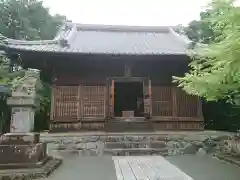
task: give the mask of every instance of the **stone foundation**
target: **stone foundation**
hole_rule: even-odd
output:
[[[229,137],[226,141],[225,139],[225,147],[224,151],[218,152],[215,155],[216,157],[220,159],[236,165],[240,166],[240,135],[239,134],[230,136]]]
[[[1,148],[0,155],[0,169],[7,169],[26,168],[35,168],[40,167],[44,164],[48,157],[47,158],[46,149],[46,144],[44,143],[37,143],[39,144],[25,145],[0,145],[0,150]]]
[[[153,133],[152,134],[140,135],[122,134],[94,135],[67,136],[62,136],[54,137],[48,136],[48,138],[44,137],[41,138],[41,141],[48,144],[48,152],[54,155],[64,157],[68,155],[87,156],[122,155],[125,155],[172,155],[195,154],[199,155],[212,154],[219,151],[224,151],[226,147],[224,140],[228,140],[228,135],[224,134],[218,135],[208,135],[200,134],[202,135],[186,134],[163,134],[157,135]]]
[[[42,142],[39,142],[39,134],[29,133],[9,133],[1,136],[0,145],[0,177],[5,176],[7,172],[9,176],[18,172],[24,172],[25,175],[33,174],[37,172],[39,173],[38,176],[43,176],[57,167],[61,162],[61,160],[54,159],[46,155],[47,149],[46,143]]]

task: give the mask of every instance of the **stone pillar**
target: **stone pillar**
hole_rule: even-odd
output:
[[[33,96],[24,95],[24,93],[12,93],[12,97],[8,98],[8,105],[12,107],[11,122],[10,128],[10,132],[16,133],[22,132],[26,133],[27,132],[33,132],[34,128],[34,122],[35,110],[38,105],[39,104],[37,98]]]
[[[25,133],[28,132],[32,132],[34,129],[34,124],[35,108],[39,106],[39,102],[37,94],[38,85],[39,77],[39,72],[35,71],[27,71],[24,77],[15,83],[15,87],[12,91],[12,96],[8,98],[7,104],[12,108],[11,123],[10,128],[10,132],[17,133],[21,132]]]
[[[15,83],[14,82],[15,87],[12,92],[12,96],[8,98],[7,103],[12,109],[10,133],[5,134],[0,137],[0,180],[3,174],[5,176],[11,177],[10,179],[16,179],[12,177],[13,174],[19,176],[18,169],[22,169],[20,175],[37,178],[43,178],[55,169],[61,162],[61,160],[48,156],[46,150],[47,144],[40,141],[40,133],[33,133],[34,127],[34,123],[35,109],[39,106],[39,102],[38,97],[36,92],[37,86],[37,82],[39,79],[38,73],[29,71],[24,77]],[[3,171],[8,168],[7,172]],[[25,178],[28,179],[33,179],[31,178]]]

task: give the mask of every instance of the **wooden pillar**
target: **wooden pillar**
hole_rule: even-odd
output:
[[[56,85],[53,84],[51,88],[51,103],[50,116],[50,120],[54,120],[55,114],[55,108],[56,110],[55,105],[56,105],[55,102],[56,86]]]
[[[203,117],[202,109],[202,105],[201,98],[199,97],[197,98],[198,102],[197,101],[198,105],[197,108],[198,106],[197,113],[198,117]]]
[[[174,87],[173,85],[172,90],[172,104],[173,102],[172,106],[173,104],[172,109],[172,115],[173,117],[177,117],[177,109],[178,111],[177,104],[177,87]]]
[[[109,113],[110,117],[114,117],[114,89],[115,91],[114,87],[115,83],[114,85],[114,80],[111,80],[110,91],[110,109],[109,107],[110,111]]]

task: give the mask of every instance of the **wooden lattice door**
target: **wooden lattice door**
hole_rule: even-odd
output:
[[[145,78],[147,79],[144,79],[143,84],[144,102],[144,115],[147,117],[151,117],[152,115],[152,96],[151,81],[149,78]]]
[[[53,88],[52,108],[52,113],[51,118],[52,120],[61,121],[78,121],[80,117],[80,112],[79,92],[79,87],[77,86],[58,86]]]

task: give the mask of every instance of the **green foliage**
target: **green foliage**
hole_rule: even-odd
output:
[[[48,39],[53,39],[57,32],[60,25],[66,20],[66,16],[56,15],[54,16],[50,15],[49,10],[42,5],[42,1],[34,0],[0,0],[0,34],[4,35],[0,37],[0,41],[4,39],[3,37],[4,36],[7,37],[15,39],[25,39],[29,40]],[[9,67],[10,64],[8,59],[4,57],[0,57],[0,83],[9,84],[14,83],[24,75],[24,70],[23,70],[17,66],[14,67],[16,70],[9,72],[10,68]]]
[[[29,40],[48,39],[53,39],[57,32],[60,25],[66,20],[66,16],[57,15],[53,16],[49,14],[49,10],[43,6],[41,1],[35,0],[0,0],[0,32],[3,36],[1,36],[0,41],[4,39],[3,37],[4,36],[14,39],[25,39]],[[5,57],[0,57],[0,83],[5,84],[14,83],[24,75],[24,70],[20,69],[20,70],[15,66],[15,70],[10,72],[9,64],[9,60]]]
[[[10,68],[10,62],[9,64],[10,60],[3,56],[1,57],[0,58],[0,84],[4,84],[8,85],[7,84],[11,86],[12,81],[13,81],[18,77],[20,78],[24,76],[25,72],[23,69],[17,69],[11,72],[9,72]]]
[[[38,93],[41,94],[40,99],[40,107],[36,113],[35,120],[35,131],[39,131],[48,129],[49,125],[49,121],[46,121],[49,119],[50,115],[50,111],[51,105],[50,107],[51,95],[51,86],[48,84],[44,82],[42,82],[42,87],[40,88]]]
[[[229,103],[227,103],[224,101],[218,101],[217,103],[212,101],[210,102],[204,102],[203,105],[203,112],[205,123],[205,129],[218,130],[225,131],[236,132],[239,130],[240,126],[240,120],[239,122],[240,115],[239,106],[235,106]]]
[[[41,1],[35,0],[0,0],[0,32],[7,37],[18,39],[26,39],[30,40],[41,39],[52,39],[55,35],[59,27],[66,18],[65,16],[58,15],[52,16],[49,14],[49,10],[43,6]]]
[[[210,101],[222,99],[230,101],[239,104],[240,76],[240,63],[239,59],[240,55],[240,8],[233,6],[233,1],[225,0],[217,0],[219,1],[214,1],[208,6],[207,13],[207,18],[203,21],[210,31],[204,31],[204,28],[198,31],[203,32],[198,38],[194,38],[199,42],[207,42],[209,44],[196,48],[190,54],[193,60],[190,64],[190,72],[186,73],[184,77],[175,77],[173,82],[177,82],[187,93],[203,97]]]
[[[226,23],[223,16],[223,11],[227,12],[226,11],[229,7],[233,7],[234,0],[213,0],[207,7],[206,5],[206,10],[200,13],[200,20],[194,20],[189,23],[187,27],[183,27],[183,32],[188,38],[197,43],[201,43],[208,44],[212,42],[217,42],[222,38],[220,38],[225,27]],[[220,20],[221,18],[221,21],[217,21]]]
[[[34,0],[0,0],[0,44],[4,38],[3,36],[10,38],[17,39],[34,40],[38,40],[53,39],[55,36],[61,24],[66,21],[66,17],[58,14],[53,16],[49,13],[49,9],[43,7],[42,1]],[[21,69],[18,65],[11,65],[10,69],[10,60],[2,55],[0,58],[0,84],[7,84],[12,88],[18,85],[21,79],[25,74],[25,70]],[[43,83],[43,87],[39,93],[41,97],[41,106],[37,114],[38,117],[42,117],[38,120],[49,117],[50,97],[50,91],[48,86]]]

